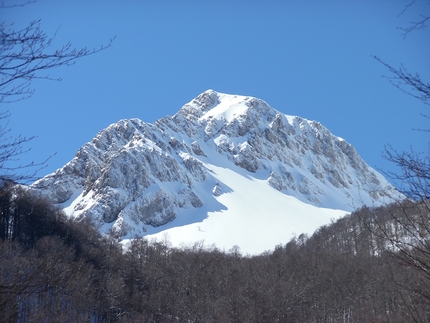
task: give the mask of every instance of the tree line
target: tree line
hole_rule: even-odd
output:
[[[113,238],[100,235],[90,223],[73,221],[43,199],[34,196],[26,190],[8,190],[0,198],[0,322],[337,322],[430,322],[430,277],[425,269],[430,263],[428,255],[423,253],[422,244],[410,240],[405,224],[413,216],[429,214],[422,202],[405,202],[377,208],[364,208],[319,229],[311,236],[301,235],[269,252],[254,256],[243,255],[237,247],[227,252],[199,243],[184,248],[172,248],[167,241],[161,242],[149,241],[143,238],[134,240],[125,248]],[[401,248],[392,243],[398,240],[411,245]]]

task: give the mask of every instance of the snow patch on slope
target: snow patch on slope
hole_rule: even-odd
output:
[[[54,203],[58,203],[71,216],[79,219],[88,217],[105,233],[124,239],[140,236],[157,237],[167,234],[175,244],[203,240],[207,243],[214,243],[227,249],[237,244],[246,252],[254,253],[273,248],[275,244],[287,242],[293,233],[312,232],[321,225],[362,205],[378,205],[399,197],[386,180],[363,161],[353,147],[343,139],[333,135],[318,122],[283,114],[257,98],[217,93],[211,89],[186,104],[172,117],[164,117],[153,124],[145,123],[138,119],[121,120],[101,131],[78,151],[74,158],[62,168],[35,183],[33,187]]]
[[[231,190],[227,193],[222,194],[215,199],[225,207],[217,211],[195,209],[195,213],[201,212],[200,221],[184,225],[181,221],[181,217],[186,215],[180,215],[171,223],[172,227],[153,234],[150,230],[147,237],[162,241],[167,237],[174,247],[202,241],[207,245],[215,244],[219,249],[227,251],[235,246],[239,246],[242,251],[249,254],[258,254],[272,249],[279,244],[285,244],[295,235],[306,233],[310,234],[319,227],[348,213],[343,210],[336,210],[316,207],[310,204],[304,203],[293,197],[284,194],[267,185],[265,180],[255,178],[243,172],[213,165],[209,164],[205,165],[212,170],[215,178]]]

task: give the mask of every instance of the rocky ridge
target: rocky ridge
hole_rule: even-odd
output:
[[[144,235],[149,227],[160,227],[172,221],[177,216],[178,210],[200,208],[206,213],[204,206],[208,199],[216,199],[229,189],[214,176],[210,164],[222,164],[235,169],[240,169],[247,174],[266,181],[268,185],[281,192],[316,206],[351,211],[356,205],[384,203],[394,196],[393,189],[383,177],[364,162],[351,144],[332,134],[321,123],[283,114],[272,108],[265,102],[257,98],[222,94],[209,89],[184,106],[172,117],[167,116],[158,120],[153,124],[146,123],[138,119],[121,120],[101,131],[78,151],[73,159],[63,167],[33,184],[33,189],[38,190],[52,202],[61,205],[69,215],[78,218],[89,217],[103,230],[119,237],[132,237],[136,235]]]

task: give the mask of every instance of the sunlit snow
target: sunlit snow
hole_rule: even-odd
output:
[[[376,205],[388,202],[395,196],[386,180],[364,162],[352,146],[343,139],[332,134],[318,122],[283,114],[269,106],[266,102],[252,97],[224,94],[209,89],[184,106],[172,117],[165,117],[152,124],[136,119],[122,120],[99,132],[96,137],[81,148],[73,160],[55,173],[47,176],[33,185],[52,188],[41,193],[64,209],[68,215],[77,219],[89,217],[102,232],[125,240],[144,236],[149,239],[166,240],[174,247],[189,246],[197,242],[227,251],[237,245],[244,254],[257,254],[286,243],[293,237],[304,233],[311,234],[319,227],[363,205]]]
[[[213,171],[213,175],[222,183],[222,189],[227,191],[215,199],[221,204],[218,211],[207,211],[208,206],[183,212],[173,222],[169,223],[169,229],[165,229],[155,234],[150,233],[156,229],[149,230],[146,238],[155,238],[159,240],[169,239],[173,246],[190,245],[196,242],[202,241],[209,246],[214,244],[222,250],[229,251],[234,245],[239,246],[242,252],[246,254],[257,254],[274,248],[277,244],[285,244],[295,235],[306,233],[310,234],[321,226],[348,213],[347,211],[321,208],[302,202],[291,196],[282,193],[269,186],[266,181],[251,176],[244,171],[207,164],[206,166]],[[185,225],[181,225],[184,218],[193,217],[200,214],[201,221]]]

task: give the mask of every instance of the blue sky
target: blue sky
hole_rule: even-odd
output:
[[[208,88],[227,93],[254,96],[264,100],[274,108],[284,113],[319,121],[333,133],[351,143],[370,166],[384,170],[394,169],[382,157],[383,145],[390,144],[398,150],[407,150],[410,146],[419,151],[428,151],[428,133],[411,130],[415,128],[428,128],[428,120],[419,114],[428,112],[429,107],[393,87],[382,75],[390,75],[386,68],[368,55],[375,55],[397,68],[403,63],[412,72],[419,72],[424,80],[430,81],[430,44],[429,30],[418,30],[404,38],[399,27],[405,27],[425,12],[430,13],[429,1],[418,1],[403,14],[399,15],[410,1],[352,1],[252,1],[196,1],[177,1],[39,0],[35,3],[11,9],[1,9],[0,21],[14,22],[16,27],[26,26],[30,21],[41,19],[41,26],[48,35],[56,35],[53,50],[70,41],[74,47],[98,47],[116,36],[112,46],[103,52],[78,60],[75,65],[48,71],[51,77],[62,77],[62,82],[38,80],[31,83],[36,92],[31,98],[16,103],[2,104],[2,109],[11,111],[10,125],[12,135],[39,136],[27,145],[32,150],[21,157],[20,163],[38,162],[55,153],[48,165],[39,175],[45,175],[66,164],[84,143],[91,140],[97,132],[118,120],[135,117],[151,123],[166,115],[173,115],[186,103]]]

